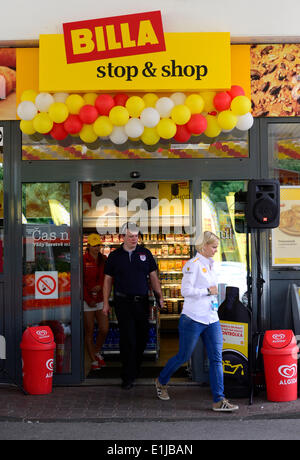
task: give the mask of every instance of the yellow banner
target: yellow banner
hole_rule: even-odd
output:
[[[40,35],[39,68],[39,90],[52,92],[63,91],[105,91],[109,92],[122,91],[149,91],[153,92],[162,91],[195,91],[211,89],[220,90],[231,88],[231,63],[230,34],[226,32],[219,33],[165,33],[166,52],[121,57],[98,61],[90,61],[71,64],[67,64],[64,40],[64,36],[59,34]]]
[[[248,324],[244,323],[225,321],[220,321],[222,330],[223,338],[223,350],[233,350],[238,352],[243,355],[247,360],[248,356]]]

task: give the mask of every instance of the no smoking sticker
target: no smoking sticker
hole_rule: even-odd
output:
[[[58,299],[58,271],[46,271],[48,272],[40,271],[36,271],[35,274],[35,299]]]

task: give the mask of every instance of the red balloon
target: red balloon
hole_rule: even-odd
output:
[[[113,97],[116,106],[125,106],[127,100],[129,96],[124,93],[119,93],[115,95],[114,98]]]
[[[99,113],[99,115],[104,115],[108,116],[111,109],[115,106],[115,102],[112,96],[108,94],[100,94],[95,101],[95,106]]]
[[[92,105],[87,104],[82,107],[81,108],[79,112],[79,117],[82,122],[86,124],[90,124],[95,122],[94,121],[98,118],[98,110]]]
[[[206,130],[207,126],[207,121],[205,117],[203,115],[199,114],[192,114],[190,119],[186,125],[186,126],[190,133],[198,135],[202,133]]]
[[[232,85],[230,90],[226,92],[228,93],[231,98],[232,99],[233,99],[238,96],[243,95],[245,95],[245,93],[244,89],[240,86],[236,85]]]
[[[64,123],[64,129],[70,134],[75,134],[80,132],[82,128],[83,124],[78,115],[72,114],[70,114]]]
[[[50,132],[51,137],[57,140],[61,140],[65,139],[68,135],[68,133],[64,128],[64,124],[62,123],[55,123],[54,121],[52,129]]]
[[[177,125],[176,135],[175,133],[174,138],[177,142],[185,143],[189,140],[191,136],[191,132],[187,129],[186,125]]]
[[[231,101],[231,97],[228,93],[224,91],[224,92],[217,93],[214,98],[213,102],[216,109],[216,110],[221,111],[228,110],[230,107]]]

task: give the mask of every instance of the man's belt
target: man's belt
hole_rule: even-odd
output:
[[[144,300],[148,298],[148,295],[140,296],[142,295],[130,295],[118,292],[115,292],[115,296],[118,297],[119,297],[132,301],[136,302]]]

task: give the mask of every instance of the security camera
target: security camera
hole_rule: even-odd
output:
[[[132,171],[130,174],[130,177],[134,179],[139,178],[140,176],[140,172],[136,171]]]

